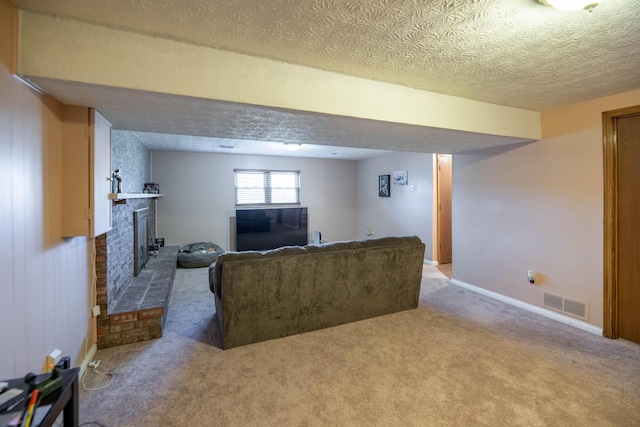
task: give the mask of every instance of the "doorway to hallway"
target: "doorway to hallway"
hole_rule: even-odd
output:
[[[452,262],[452,155],[444,154],[438,154],[436,158],[437,176],[437,244],[438,242],[437,258],[438,264],[447,264]]]

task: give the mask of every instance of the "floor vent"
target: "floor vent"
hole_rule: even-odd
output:
[[[542,306],[582,320],[588,321],[589,315],[589,305],[586,303],[569,299],[564,297],[546,292],[542,292]]]

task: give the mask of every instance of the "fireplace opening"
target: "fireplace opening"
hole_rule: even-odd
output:
[[[149,208],[143,208],[134,211],[134,276],[138,276],[138,275],[147,262],[149,258],[148,231],[148,220]]]

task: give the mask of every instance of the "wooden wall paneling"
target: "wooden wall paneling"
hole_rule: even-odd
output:
[[[90,333],[89,280],[87,237],[61,238],[61,179],[62,107],[58,102],[27,87],[12,76],[12,43],[7,43],[14,29],[11,23],[18,13],[6,0],[0,0],[0,114],[0,223],[0,269],[3,273],[3,279],[0,283],[0,321],[11,327],[0,328],[0,340],[3,344],[0,354],[0,379],[22,376],[29,371],[40,372],[47,353],[56,347],[71,358],[75,367],[82,361],[94,338]]]
[[[26,251],[27,245],[25,241],[26,225],[24,192],[28,190],[25,183],[25,175],[28,171],[25,161],[24,128],[27,124],[23,115],[12,114],[10,128],[11,137],[9,142],[11,147],[9,171],[11,171],[11,177],[8,183],[10,190],[9,204],[10,208],[11,240],[11,252],[10,257],[13,261],[11,268],[12,273],[10,281],[13,291],[12,309],[15,318],[24,318],[23,322],[17,322],[14,329],[15,338],[13,339],[14,365],[23,372],[27,367],[26,358],[20,357],[22,348],[28,348],[28,324],[25,314],[27,310],[26,265],[27,255]],[[18,100],[20,109],[25,108],[24,100],[21,96]]]
[[[12,204],[13,183],[12,178],[13,169],[12,162],[13,143],[12,132],[13,115],[9,113],[9,106],[15,97],[11,81],[10,70],[14,46],[11,41],[14,31],[11,25],[11,15],[15,12],[13,7],[5,0],[0,0],[0,95],[0,149],[0,180],[4,185],[0,186],[0,215],[0,269],[3,273],[3,279],[0,283],[1,294],[0,303],[0,321],[4,325],[11,325],[15,316],[16,308],[14,304],[16,297],[13,285],[14,281],[14,260],[12,254],[12,245],[14,238],[14,234],[12,218],[14,210]],[[0,352],[0,366],[13,366],[15,359],[15,351],[11,348],[5,351]],[[9,343],[13,341],[14,328],[2,327],[0,331],[0,342]]]
[[[45,316],[47,303],[44,297],[45,277],[44,270],[44,259],[47,255],[43,248],[44,219],[43,214],[43,138],[50,139],[43,132],[44,123],[48,120],[47,111],[42,108],[42,104],[39,94],[24,87],[25,111],[30,111],[34,113],[23,116],[22,152],[24,172],[24,188],[22,196],[23,203],[23,210],[21,214],[25,222],[24,234],[22,238],[25,246],[24,259],[25,277],[24,281],[25,299],[25,311],[27,323],[26,331],[29,366],[40,368],[44,365],[44,357],[49,350],[43,350],[43,345],[50,331],[50,327]],[[40,342],[35,341],[30,337],[39,337]]]

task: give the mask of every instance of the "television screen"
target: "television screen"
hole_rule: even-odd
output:
[[[297,207],[293,208],[273,208],[236,210],[236,251],[257,250],[261,251],[286,246],[306,245],[308,241],[307,226],[307,207]]]

